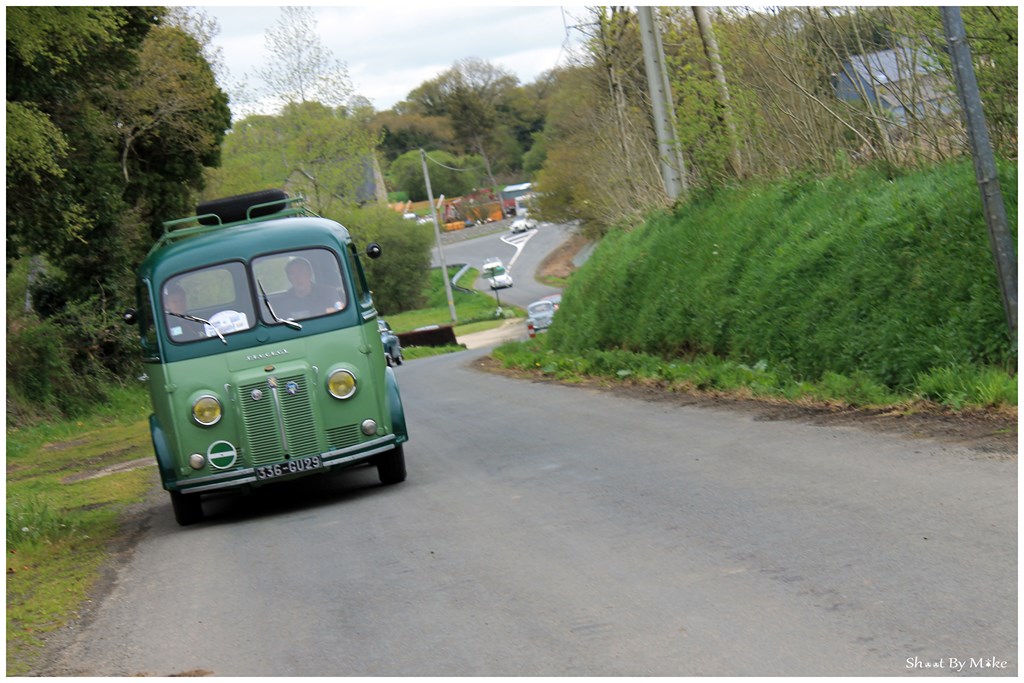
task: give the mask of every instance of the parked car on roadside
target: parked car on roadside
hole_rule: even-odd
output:
[[[547,329],[551,324],[554,314],[558,310],[561,300],[561,295],[556,294],[545,297],[530,304],[527,308],[527,323],[528,329],[531,325],[535,331],[542,331]]]
[[[386,366],[401,365],[403,361],[402,350],[399,338],[394,333],[387,322],[378,318],[378,327],[385,354]]]
[[[532,219],[524,217],[515,219],[510,226],[510,231],[514,234],[528,231],[537,227],[537,222]]]
[[[493,258],[487,260],[483,265],[481,272],[481,276],[486,279],[489,285],[492,290],[511,287],[513,286],[513,280],[500,259]]]

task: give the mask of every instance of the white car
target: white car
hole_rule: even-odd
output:
[[[524,217],[515,219],[511,224],[510,229],[513,234],[527,231],[532,229],[536,229],[537,225],[536,221],[529,218]]]
[[[485,262],[481,270],[482,277],[486,279],[492,290],[511,287],[513,286],[513,281],[511,276],[505,268],[500,259],[493,258]]]

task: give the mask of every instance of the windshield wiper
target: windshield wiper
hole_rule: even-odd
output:
[[[257,281],[263,301],[272,317],[277,322],[282,323],[290,326],[298,330],[302,330],[302,325],[293,321],[280,318],[275,312],[272,307],[261,282],[258,279]]]
[[[189,321],[201,323],[210,326],[224,344],[228,343],[224,336],[220,332],[211,322],[205,319],[190,315],[167,311],[169,315],[181,318]]]

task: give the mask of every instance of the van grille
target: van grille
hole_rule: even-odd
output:
[[[336,450],[358,444],[361,440],[359,425],[348,425],[346,426],[338,427],[327,430],[328,446],[328,450]]]
[[[320,453],[316,437],[317,433],[306,379],[302,374],[277,378],[276,401],[274,391],[267,381],[256,382],[240,386],[240,401],[244,426],[250,447],[251,464],[256,465],[276,462],[284,458],[285,452],[281,436],[281,424],[283,423],[288,457],[299,457]],[[293,395],[285,389],[290,382],[294,382],[298,389]],[[261,397],[257,400],[253,398],[255,391],[260,391]]]

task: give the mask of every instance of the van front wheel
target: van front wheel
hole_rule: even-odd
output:
[[[400,483],[406,480],[406,469],[403,445],[398,445],[393,450],[381,455],[377,457],[376,464],[378,472],[378,476],[381,483],[387,485]]]
[[[175,518],[178,524],[182,526],[186,526],[198,523],[203,521],[204,515],[199,494],[186,495],[178,491],[169,491]]]

